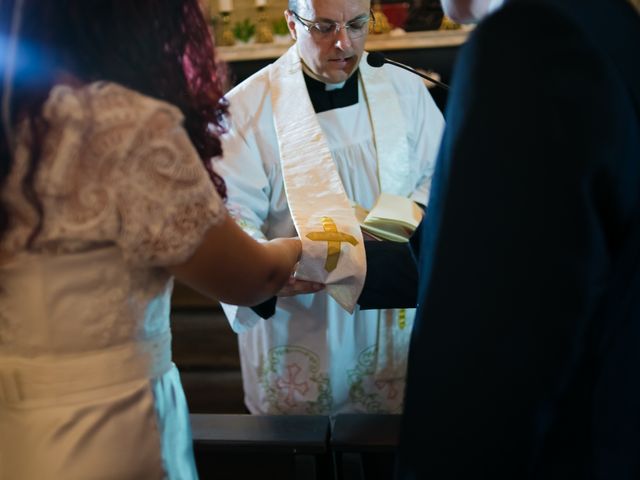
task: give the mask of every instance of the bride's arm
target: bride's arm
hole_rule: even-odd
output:
[[[227,213],[223,221],[211,227],[205,234],[201,243],[191,257],[184,263],[166,268],[179,280],[199,292],[223,302],[238,305],[256,305],[273,296],[289,279],[301,254],[301,242],[296,238],[282,238],[263,243],[257,242],[244,232]]]

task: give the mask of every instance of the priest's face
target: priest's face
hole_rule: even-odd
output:
[[[299,54],[306,65],[318,79],[327,83],[337,83],[345,81],[355,72],[363,53],[368,32],[370,5],[370,0],[298,0],[296,8],[285,12],[290,32],[296,41]]]

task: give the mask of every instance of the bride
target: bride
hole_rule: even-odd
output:
[[[170,298],[174,277],[208,295],[229,303],[254,305],[272,296],[289,278],[301,252],[298,239],[279,239],[259,245],[231,221],[224,206],[225,184],[211,167],[211,159],[221,155],[219,140],[226,109],[208,27],[195,0],[0,0],[0,58],[2,111],[0,217],[0,479],[196,479],[187,407],[176,367],[171,361],[169,320]]]

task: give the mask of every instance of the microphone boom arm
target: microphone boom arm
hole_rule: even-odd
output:
[[[446,90],[449,90],[449,86],[437,80],[410,67],[399,62],[394,61],[384,57],[384,62],[391,64],[404,69],[413,73],[425,79]]]

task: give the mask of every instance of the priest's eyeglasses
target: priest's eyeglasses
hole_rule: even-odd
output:
[[[338,35],[341,29],[344,29],[350,39],[356,39],[361,37],[367,33],[369,29],[369,24],[373,21],[373,17],[372,13],[358,17],[345,23],[325,20],[321,21],[314,21],[300,17],[295,11],[289,11],[304,27],[313,37],[320,39],[326,39]]]

